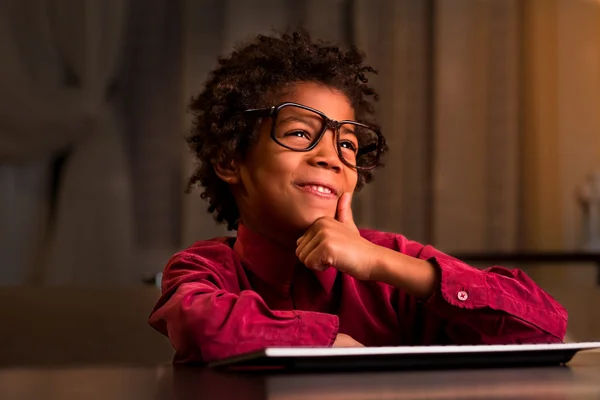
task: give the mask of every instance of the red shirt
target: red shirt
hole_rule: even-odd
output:
[[[429,345],[438,344],[492,344],[561,342],[566,332],[567,316],[566,310],[521,271],[495,267],[484,270],[476,269],[429,246],[424,246],[397,234],[361,229],[360,234],[371,242],[435,264],[441,269],[440,286],[428,301],[421,301],[392,286],[378,282],[357,280],[332,268],[319,273],[309,270],[269,240],[240,225],[237,238],[222,238],[199,242],[172,257],[165,269],[162,281],[162,296],[152,312],[149,322],[156,329],[169,337],[176,351],[175,362],[207,362],[271,346],[331,346],[338,332],[347,334],[367,346]]]

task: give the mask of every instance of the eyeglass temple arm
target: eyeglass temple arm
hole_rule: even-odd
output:
[[[371,144],[359,149],[358,154],[359,156],[370,152],[373,151],[377,150],[378,146],[377,144]]]
[[[242,112],[245,114],[255,114],[259,116],[270,116],[273,112],[275,108],[273,107],[269,107],[271,108],[267,108],[249,109]]]

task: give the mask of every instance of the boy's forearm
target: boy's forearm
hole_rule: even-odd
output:
[[[379,253],[376,258],[377,261],[370,279],[388,284],[404,291],[412,296],[426,301],[434,292],[439,285],[440,275],[438,268],[426,260],[418,259],[380,246]]]

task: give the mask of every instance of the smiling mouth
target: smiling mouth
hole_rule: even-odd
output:
[[[335,190],[329,187],[321,185],[315,184],[297,184],[296,186],[304,191],[322,198],[329,199],[337,198],[337,194]]]

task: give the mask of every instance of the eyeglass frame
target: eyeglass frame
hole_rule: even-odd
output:
[[[344,158],[341,153],[340,143],[336,139],[336,149],[339,159],[346,165],[351,168],[355,168],[358,170],[371,170],[377,167],[385,143],[385,139],[378,128],[352,120],[337,121],[330,118],[319,110],[298,103],[290,102],[286,102],[266,108],[247,109],[242,112],[245,114],[256,114],[260,117],[268,117],[272,119],[270,135],[272,139],[279,145],[290,150],[298,152],[308,152],[314,149],[324,136],[325,132],[329,129],[333,129],[337,136],[339,137],[341,125],[350,124],[372,130],[377,136],[377,145],[374,165],[365,167],[353,165]],[[318,114],[325,122],[322,130],[312,144],[305,149],[298,149],[290,147],[282,143],[276,138],[275,131],[275,124],[279,111],[287,106],[294,106]]]

